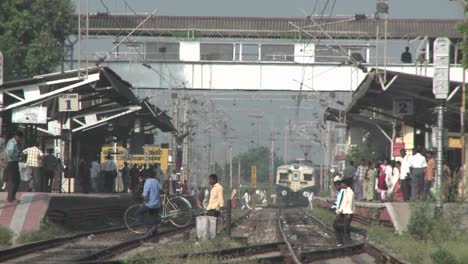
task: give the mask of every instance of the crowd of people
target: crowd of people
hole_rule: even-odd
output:
[[[393,160],[385,159],[377,162],[362,160],[357,168],[352,161],[351,161],[342,174],[337,174],[332,181],[336,192],[336,199],[331,208],[336,214],[334,225],[337,243],[337,246],[342,246],[351,242],[350,232],[355,206],[355,201],[367,201],[394,202],[415,201],[421,199],[428,199],[435,198],[436,192],[441,192],[441,194],[446,201],[453,201],[456,196],[458,189],[458,172],[453,173],[447,163],[444,163],[442,176],[437,174],[436,166],[436,162],[431,151],[427,151],[423,154],[419,148],[415,148],[411,156],[404,148],[400,152],[400,156]],[[435,190],[434,184],[438,177],[442,177],[440,178],[442,185],[441,190]]]
[[[438,176],[436,170],[436,162],[431,151],[426,151],[423,156],[419,148],[415,148],[412,156],[404,149],[400,151],[400,156],[394,160],[384,159],[376,162],[363,159],[356,168],[352,160],[340,176],[340,177],[349,181],[354,192],[355,199],[359,201],[377,201],[384,202],[388,201],[395,202],[413,201],[425,198],[431,198],[436,191],[434,184]],[[444,163],[443,172],[441,176],[443,198],[447,201],[453,201],[456,197],[458,181],[457,172],[453,173],[448,163]]]
[[[16,195],[17,191],[50,192],[60,192],[61,178],[64,169],[61,160],[55,157],[52,149],[47,149],[46,154],[38,147],[38,143],[35,141],[28,142],[26,148],[23,139],[23,133],[19,130],[6,144],[4,139],[0,137],[0,189],[8,191],[7,202],[17,202]]]

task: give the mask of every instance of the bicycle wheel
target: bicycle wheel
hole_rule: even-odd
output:
[[[179,227],[185,227],[191,222],[192,218],[191,204],[184,198],[180,197],[173,197],[175,198],[170,199],[165,206],[166,215],[168,216],[169,220],[174,226]]]
[[[138,210],[144,206],[146,206],[143,204],[135,204],[127,208],[127,209],[124,214],[124,222],[127,228],[131,231],[138,234],[144,234],[152,232],[157,227],[154,225],[145,225],[144,222],[148,223],[148,221],[152,221],[152,219],[150,219],[152,216],[148,214],[144,216],[143,221],[143,222],[138,219],[137,214],[136,214]]]

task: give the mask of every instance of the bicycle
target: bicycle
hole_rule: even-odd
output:
[[[184,227],[190,224],[192,217],[192,207],[188,200],[179,195],[171,195],[163,194],[161,197],[162,204],[160,214],[160,221],[157,221],[159,217],[151,213],[145,215],[142,222],[138,219],[136,212],[146,204],[142,203],[135,204],[126,209],[124,216],[124,221],[127,228],[134,233],[141,234],[150,233],[156,229],[160,224],[169,222],[176,227]],[[152,223],[149,225],[144,223],[150,222]]]

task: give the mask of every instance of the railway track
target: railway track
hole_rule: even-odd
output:
[[[338,247],[334,246],[334,231],[318,219],[309,214],[305,213],[304,209],[298,210],[297,208],[285,209],[278,209],[278,228],[287,246],[291,261],[295,263],[314,263],[320,261],[328,261],[325,263],[377,263],[400,264],[407,263],[402,261],[367,241],[367,234],[364,230],[356,229],[352,230],[359,233],[363,238],[362,240],[355,240],[352,244]],[[300,236],[306,240],[298,240],[295,236]],[[287,214],[283,213],[282,210],[289,213]],[[312,245],[309,241],[315,241]],[[305,234],[303,229],[307,230]]]
[[[0,261],[6,261],[9,263],[78,263],[106,259],[125,251],[132,249],[151,239],[151,235],[142,236],[129,231],[125,228],[115,228],[92,232],[82,233],[81,234],[27,244],[0,251]],[[171,236],[183,232],[192,228],[194,223],[184,228],[162,228],[158,235],[162,238]]]
[[[123,261],[117,260],[108,260],[115,256],[135,248],[147,242],[153,238],[151,235],[142,236],[129,231],[124,227],[122,227],[78,234],[49,240],[36,242],[7,249],[0,251],[0,262],[7,261],[10,263],[123,263]],[[192,229],[195,225],[193,223],[183,228],[161,227],[159,231],[159,239],[168,238]],[[235,226],[250,214],[245,214],[231,224]]]

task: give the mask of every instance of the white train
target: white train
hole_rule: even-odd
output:
[[[291,164],[283,165],[277,168],[276,185],[276,191],[278,204],[281,205],[302,204],[306,203],[310,191],[316,192],[316,186],[318,186],[319,178],[319,170],[317,166],[297,162]]]

